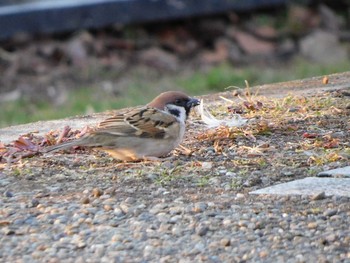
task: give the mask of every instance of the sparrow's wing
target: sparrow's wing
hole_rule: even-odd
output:
[[[108,133],[117,135],[122,136],[131,136],[149,138],[165,138],[167,135],[166,131],[169,127],[177,124],[177,119],[173,116],[167,113],[154,108],[146,107],[143,108],[135,109],[125,114],[116,115],[107,119],[100,123],[98,127],[93,133]]]

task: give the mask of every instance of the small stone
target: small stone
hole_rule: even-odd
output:
[[[338,210],[336,209],[330,209],[326,210],[323,214],[324,216],[331,217],[337,214]]]
[[[326,239],[329,243],[334,243],[332,242],[336,241],[337,237],[335,234],[331,234],[327,236]]]
[[[101,196],[103,194],[102,190],[98,188],[94,188],[92,191],[92,193],[93,197],[97,198]]]
[[[248,224],[248,222],[244,220],[239,220],[238,222],[238,226],[242,227],[246,227]]]
[[[11,223],[11,221],[5,220],[0,220],[0,227],[8,225],[12,224]]]
[[[345,133],[346,132],[340,131],[339,132],[335,132],[331,134],[332,138],[344,138],[346,136]]]
[[[38,200],[34,198],[34,199],[31,200],[31,203],[32,207],[37,207],[39,204],[39,200]]]
[[[174,216],[169,219],[169,223],[174,224],[175,224],[180,221],[181,217],[182,219],[181,215],[176,215]]]
[[[264,258],[268,256],[268,252],[266,251],[261,251],[259,254],[260,258]]]
[[[199,225],[196,229],[196,234],[200,236],[202,236],[206,235],[209,229],[207,226],[203,225]]]
[[[130,206],[126,205],[128,204],[122,203],[119,205],[122,212],[126,214],[130,211]]]
[[[237,200],[240,199],[244,199],[245,197],[246,196],[242,193],[237,193],[236,196],[235,200],[236,198]]]
[[[294,172],[290,171],[282,171],[282,174],[287,177],[292,177],[294,174]]]
[[[111,196],[115,195],[117,189],[114,187],[110,187],[105,190],[105,194],[107,194]]]
[[[174,207],[170,207],[169,209],[169,213],[172,215],[178,215],[182,213],[183,209],[180,207],[176,206]]]
[[[132,197],[129,197],[125,199],[124,202],[128,204],[132,204],[136,202],[136,199]]]
[[[309,223],[308,223],[307,227],[310,229],[316,229],[318,226],[317,222],[311,222]]]
[[[146,177],[148,179],[153,181],[157,179],[159,176],[159,174],[153,173],[149,173],[151,174],[147,174]]]
[[[9,228],[6,228],[1,231],[4,235],[14,235],[15,233],[15,231],[14,230]]]
[[[202,169],[207,170],[211,169],[213,164],[212,162],[202,162]]]
[[[314,201],[318,200],[321,200],[326,198],[326,195],[324,191],[320,192],[316,194],[311,197],[311,200],[316,200]]]
[[[225,169],[221,169],[218,171],[220,175],[223,175],[227,173],[227,170]]]
[[[124,239],[123,238],[120,234],[116,234],[112,236],[111,241],[114,242],[120,242]]]
[[[180,236],[182,234],[183,230],[183,229],[177,226],[174,226],[171,230],[172,235],[176,236]]]
[[[219,185],[220,183],[220,179],[216,177],[213,177],[208,180],[208,181],[210,185]]]
[[[90,199],[88,197],[84,197],[81,199],[81,203],[84,204],[89,204],[90,203]]]
[[[224,238],[220,240],[220,245],[224,246],[227,247],[225,246],[230,246],[230,239],[226,238]]]
[[[228,171],[225,175],[228,177],[236,177],[237,175],[237,173],[232,172]]]
[[[82,248],[86,247],[86,243],[82,241],[81,241],[77,243],[76,246],[78,248]]]
[[[199,213],[205,211],[207,207],[207,204],[202,202],[198,202],[200,203],[196,203],[194,206],[192,211],[196,213]]]
[[[232,221],[229,219],[224,219],[222,222],[222,223],[224,226],[228,226],[232,225]]]
[[[5,196],[3,197],[7,197],[10,198],[14,196],[14,195],[11,191],[7,190],[6,190],[3,195]]]
[[[113,207],[110,205],[106,204],[105,206],[104,204],[104,208],[106,211],[110,211],[113,210]]]

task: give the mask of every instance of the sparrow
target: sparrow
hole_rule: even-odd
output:
[[[192,108],[200,104],[198,99],[189,97],[185,93],[176,91],[169,91],[160,94],[145,106],[133,109],[123,114],[118,114],[108,118],[100,123],[97,127],[80,138],[75,140],[68,141],[57,145],[46,147],[46,152],[51,152],[68,149],[74,146],[84,146],[98,149],[109,153],[112,157],[123,161],[150,160],[155,160],[168,154],[181,143],[185,132],[185,123]]]

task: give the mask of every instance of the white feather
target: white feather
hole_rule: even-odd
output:
[[[233,118],[227,119],[218,119],[213,116],[208,110],[204,108],[204,103],[202,99],[200,104],[196,109],[200,116],[201,116],[201,120],[210,128],[214,128],[222,125],[230,127],[238,127],[242,126],[246,124],[248,120],[243,118],[239,115],[236,114],[231,117]]]

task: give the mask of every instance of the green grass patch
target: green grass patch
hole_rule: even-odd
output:
[[[326,66],[307,62],[300,58],[296,58],[291,64],[278,68],[252,66],[242,67],[235,67],[230,64],[223,64],[201,71],[186,71],[175,74],[159,74],[151,69],[136,71],[128,73],[127,80],[117,85],[123,85],[123,87],[119,87],[120,93],[112,93],[101,88],[101,83],[86,85],[75,89],[69,92],[68,98],[64,104],[59,106],[55,106],[48,102],[39,100],[35,102],[23,99],[12,102],[1,102],[0,127],[42,120],[55,119],[94,112],[98,112],[145,104],[149,101],[162,90],[175,90],[182,89],[192,95],[201,95],[215,92],[224,91],[227,87],[232,86],[245,87],[245,79],[249,82],[250,86],[286,81],[346,71],[349,69],[349,63]],[[107,73],[105,81],[113,81],[113,75],[110,80]]]

